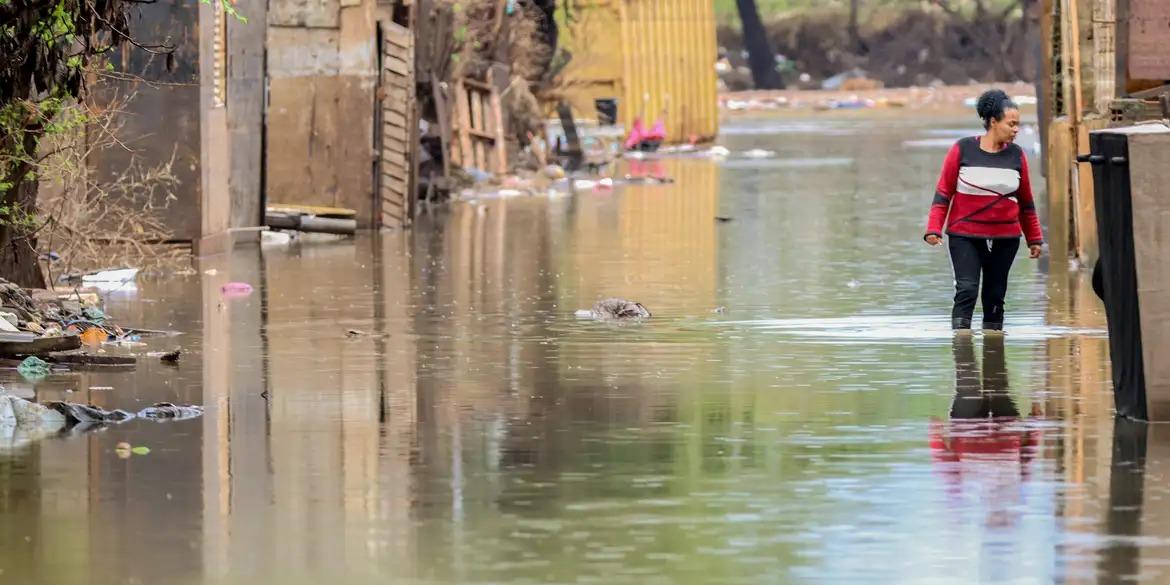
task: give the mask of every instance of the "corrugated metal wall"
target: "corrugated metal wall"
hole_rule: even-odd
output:
[[[591,0],[575,7],[572,20],[567,23],[563,44],[573,53],[573,60],[564,74],[569,98],[578,116],[594,116],[593,99],[608,97],[619,98],[619,120],[628,128],[639,115],[649,125],[663,112],[670,143],[685,142],[693,137],[702,140],[713,139],[718,132],[715,61],[717,52],[714,8],[711,0]]]
[[[714,62],[717,54],[714,8],[711,0],[628,0],[620,3],[621,30],[624,65],[622,107],[619,114],[627,129],[637,115],[650,124],[663,111],[669,142],[685,142],[691,138],[710,139],[717,133],[718,119]]]

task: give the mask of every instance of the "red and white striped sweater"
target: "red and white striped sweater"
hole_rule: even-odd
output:
[[[993,153],[984,151],[980,146],[978,137],[968,137],[959,140],[950,150],[944,161],[928,220],[926,235],[951,235],[990,239],[1018,238],[1023,235],[1029,245],[1043,243],[1043,235],[1035,207],[1030,184],[1027,161],[1022,148],[1015,144],[1009,144],[1003,150]]]

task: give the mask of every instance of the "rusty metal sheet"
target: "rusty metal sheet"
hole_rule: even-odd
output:
[[[1148,79],[1163,80],[1170,79],[1170,3],[1165,0],[1130,0],[1130,13],[1128,21],[1129,39],[1129,50],[1128,57],[1130,77],[1136,79]]]

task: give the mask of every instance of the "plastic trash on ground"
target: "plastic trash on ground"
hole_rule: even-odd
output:
[[[35,356],[29,356],[22,361],[17,368],[19,373],[26,378],[36,379],[45,377],[51,373],[51,365],[47,362]]]
[[[139,268],[125,268],[127,269],[107,270],[82,276],[82,282],[87,284],[92,283],[123,283],[133,281],[137,276]]]

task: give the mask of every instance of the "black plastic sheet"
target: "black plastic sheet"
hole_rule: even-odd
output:
[[[1117,133],[1091,133],[1090,144],[1095,192],[1095,202],[1100,253],[1099,268],[1108,325],[1116,410],[1119,415],[1142,420],[1148,419],[1135,259],[1133,211],[1128,160],[1128,136]]]

